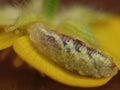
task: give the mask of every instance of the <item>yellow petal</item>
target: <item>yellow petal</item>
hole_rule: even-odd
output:
[[[26,62],[33,67],[39,71],[43,73],[54,80],[55,80],[61,83],[72,86],[79,87],[95,87],[103,85],[109,81],[112,77],[99,79],[95,79],[86,77],[78,76],[67,71],[63,69],[58,66],[57,66],[48,60],[44,57],[40,55],[37,51],[32,45],[32,44],[29,39],[28,37],[24,36],[20,38],[16,40],[16,41],[13,46],[14,46],[14,49],[19,56]]]
[[[92,27],[95,38],[97,39],[101,46],[101,49],[104,51],[106,51],[111,54],[111,55],[114,59],[114,61],[120,70],[120,18],[117,18],[113,17],[111,18],[110,18],[106,20],[102,21],[104,22],[99,22],[91,26]]]
[[[16,35],[12,32],[1,32],[0,35],[0,50],[7,48],[13,45],[13,43],[19,36]]]

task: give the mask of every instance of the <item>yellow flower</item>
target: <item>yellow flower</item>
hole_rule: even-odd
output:
[[[26,28],[30,25],[36,22],[41,22],[49,27],[49,28],[58,29],[62,32],[68,34],[73,34],[74,38],[75,37],[80,39],[80,37],[78,37],[78,35],[72,33],[74,32],[74,28],[71,29],[71,32],[66,32],[64,27],[66,24],[64,20],[63,24],[58,24],[58,26],[56,27],[43,20],[39,17],[35,16],[32,14],[26,16],[26,14],[23,18],[19,18],[16,23],[16,24],[9,28],[8,27],[6,31],[1,31],[0,34],[0,50],[13,46],[13,47],[15,51],[23,60],[36,69],[42,73],[43,73],[49,77],[61,83],[72,86],[81,87],[95,87],[103,85],[109,81],[112,77],[110,77],[98,79],[87,77],[79,76],[75,74],[69,72],[50,62],[44,57],[37,52],[36,48],[34,48],[26,33]],[[119,28],[120,22],[120,18],[112,17],[108,19],[107,19],[102,22],[89,23],[89,25],[92,29],[92,31],[96,39],[100,44],[101,45],[96,47],[98,47],[105,52],[109,54],[114,58],[114,61],[118,68],[120,69],[120,55],[119,57],[120,45],[119,39],[120,37],[119,32],[120,26]],[[85,38],[87,37],[83,35],[82,38],[86,40],[88,40],[88,42],[90,42],[88,38]],[[92,44],[94,44],[94,40],[92,39],[93,40]],[[81,29],[81,27],[77,30]],[[59,29],[63,29],[63,31],[61,30]],[[78,24],[77,27],[79,27]],[[85,32],[81,33],[84,34],[84,33]],[[87,33],[86,35],[88,35]]]

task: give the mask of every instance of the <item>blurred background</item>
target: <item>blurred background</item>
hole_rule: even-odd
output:
[[[71,5],[73,5],[75,3],[81,3],[79,4],[90,6],[92,8],[99,10],[103,10],[109,12],[120,14],[120,4],[119,6],[120,2],[119,0],[113,0],[115,1],[111,0],[96,0],[98,1],[94,0],[90,1],[92,0],[60,0],[61,4],[66,6]],[[23,4],[27,1],[30,1],[28,0],[0,0],[0,5],[10,4],[14,4],[12,5],[17,4],[20,3],[18,4]]]
[[[67,86],[54,81],[47,77],[42,75],[38,72],[29,66],[25,63],[23,62],[19,62],[20,58],[16,55],[12,48],[10,48],[0,51],[0,90],[57,90],[89,90],[87,89],[79,88]],[[103,11],[118,15],[120,15],[120,1],[118,0],[60,0],[60,6],[66,8],[69,6],[71,6],[79,3],[79,5],[88,6],[98,11]],[[93,88],[88,89],[90,90],[119,90],[120,86],[120,73],[116,76],[105,85],[101,87]],[[8,5],[9,4],[14,6],[15,5],[21,5],[21,6],[25,4],[25,3],[30,0],[0,0],[0,6]]]

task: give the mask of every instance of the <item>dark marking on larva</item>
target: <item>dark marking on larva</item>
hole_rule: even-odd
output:
[[[61,38],[64,46],[66,46],[68,42],[69,42],[71,38],[65,35],[61,35]]]
[[[86,46],[82,41],[76,39],[76,40],[73,41],[75,48],[76,51],[79,52],[80,52],[80,48],[82,48]]]
[[[46,43],[52,44],[50,45],[56,46],[57,44],[57,43],[54,37],[47,35],[43,37],[43,40],[48,42]]]
[[[69,54],[71,50],[70,48],[66,48],[66,50]]]
[[[87,48],[87,53],[90,58],[92,58],[92,54],[96,53],[96,50],[92,48],[88,47]]]
[[[69,36],[61,34],[62,35],[60,35],[64,46],[66,46],[70,40],[72,40],[76,51],[79,52],[80,52],[80,49],[78,49],[86,46],[85,43],[77,39],[75,39]]]

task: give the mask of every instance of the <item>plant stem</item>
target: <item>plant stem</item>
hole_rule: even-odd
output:
[[[45,19],[52,21],[54,18],[58,8],[59,4],[59,0],[43,0],[42,14]]]

